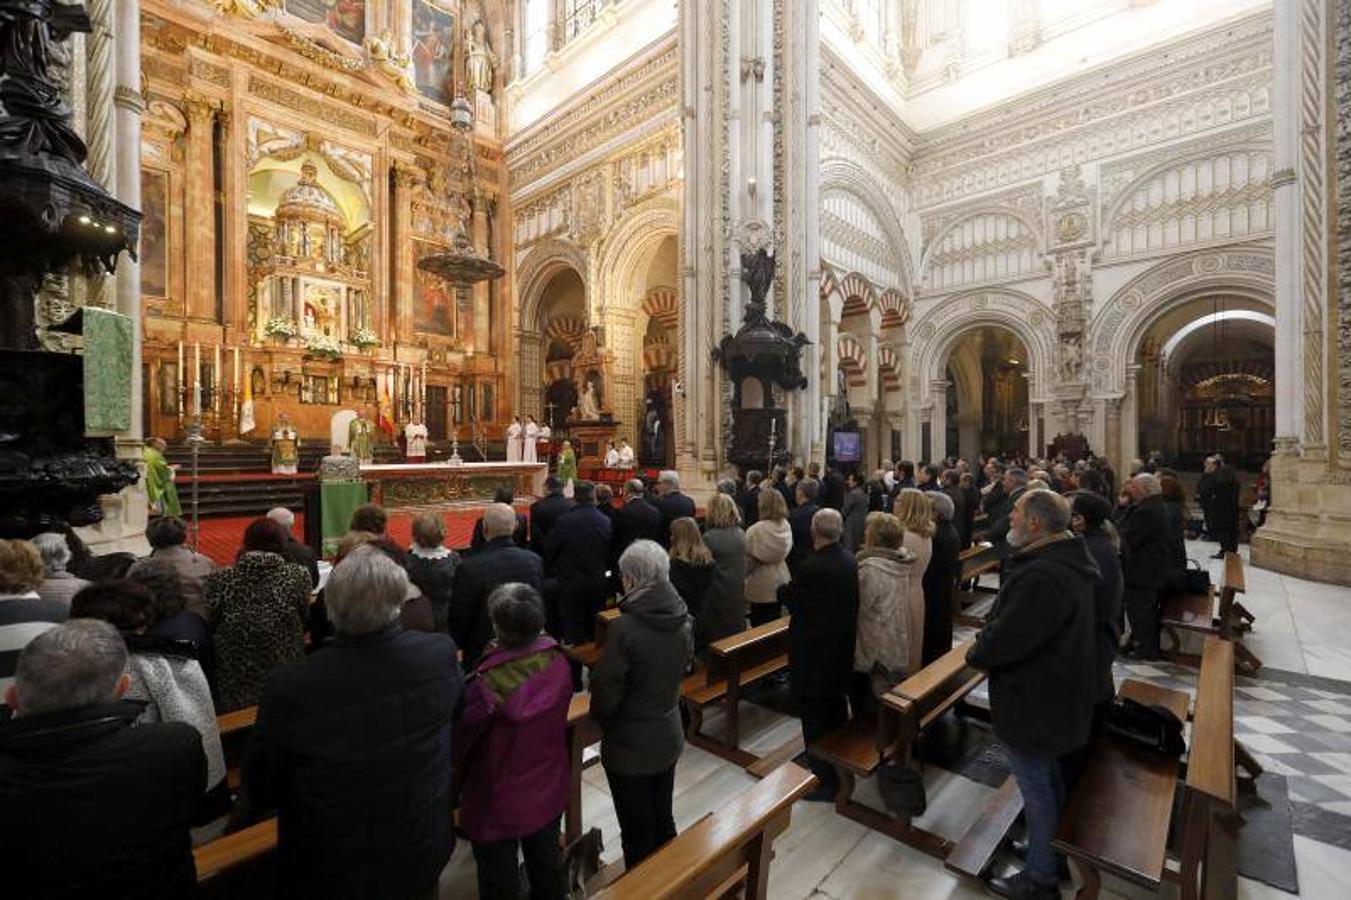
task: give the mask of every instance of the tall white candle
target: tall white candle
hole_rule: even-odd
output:
[[[214,346],[213,381],[213,408],[219,414],[221,407],[221,389],[223,380],[222,376],[221,357],[221,347],[219,343]]]
[[[193,415],[200,415],[201,411],[201,364],[200,343],[195,341],[194,348],[194,378],[193,401]]]
[[[178,343],[178,362],[176,376],[176,394],[174,400],[174,407],[180,416],[183,413],[184,401],[183,391],[185,380],[185,357],[184,344],[181,339]]]
[[[233,359],[233,371],[232,384],[235,395],[238,396],[240,392],[240,366],[241,362],[240,353],[240,349],[237,344],[234,348]]]

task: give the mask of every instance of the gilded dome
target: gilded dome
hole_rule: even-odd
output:
[[[334,198],[317,180],[317,169],[313,163],[305,162],[302,167],[299,181],[283,193],[279,201],[275,214],[278,221],[301,219],[299,220],[330,222],[345,226],[345,220]]]

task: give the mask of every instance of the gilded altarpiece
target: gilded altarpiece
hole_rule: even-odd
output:
[[[502,88],[493,48],[503,46],[503,9],[471,0],[289,0],[222,3],[143,0],[141,24],[143,85],[142,190],[148,213],[142,267],[147,433],[180,437],[194,414],[194,384],[203,385],[202,417],[209,440],[265,440],[278,414],[287,412],[306,440],[327,444],[334,414],[346,408],[391,421],[390,442],[412,416],[455,424],[449,398],[509,396],[508,366],[513,336],[505,326],[509,276],[462,296],[418,278],[418,248],[445,247],[461,223],[480,251],[500,259],[504,248],[494,222],[509,213],[496,111]],[[451,133],[448,101],[467,92],[478,111],[472,144]],[[418,60],[415,49],[435,38],[435,60]],[[479,415],[489,438],[499,437],[502,426]],[[476,184],[468,184],[467,152],[475,153]],[[251,403],[255,428],[241,432],[245,408]],[[447,409],[427,410],[428,396]]]

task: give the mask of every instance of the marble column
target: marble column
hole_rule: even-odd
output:
[[[934,379],[930,385],[930,395],[931,411],[930,415],[931,431],[931,444],[923,461],[928,462],[946,455],[947,450],[946,443],[946,401],[947,391],[952,388],[951,383],[943,379]]]
[[[203,97],[190,95],[184,100],[189,124],[185,159],[186,179],[185,215],[186,247],[185,310],[187,317],[195,319],[215,319],[215,263],[216,245],[214,200],[216,188],[213,162],[214,150],[214,125],[219,103]]]
[[[1141,367],[1138,363],[1126,366],[1126,388],[1121,411],[1121,442],[1118,456],[1110,460],[1120,473],[1129,473],[1131,460],[1139,457],[1139,422],[1141,405],[1140,390],[1140,377]]]
[[[1122,435],[1122,408],[1125,395],[1107,398],[1103,401],[1104,423],[1104,448],[1103,452],[1107,460],[1114,465],[1121,457]]]
[[[387,326],[387,332],[399,341],[413,341],[412,300],[414,285],[414,273],[411,234],[411,200],[414,189],[423,182],[422,171],[413,165],[395,162],[393,166],[395,172],[393,194],[389,204],[394,228],[391,265],[393,269],[395,297],[392,302],[397,305],[396,321]],[[382,318],[391,303],[386,303],[378,307]]]

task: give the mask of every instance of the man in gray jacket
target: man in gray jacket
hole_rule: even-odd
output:
[[[621,614],[608,629],[604,651],[590,678],[591,716],[602,728],[601,758],[619,822],[626,869],[631,871],[639,862],[676,835],[672,806],[674,771],[685,742],[679,707],[679,687],[693,653],[692,623],[685,604],[669,580],[668,553],[652,540],[637,540],[622,555],[618,563],[625,593],[620,603]]]

